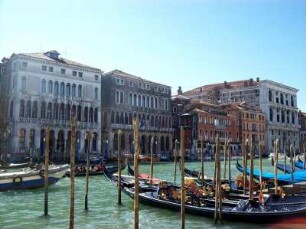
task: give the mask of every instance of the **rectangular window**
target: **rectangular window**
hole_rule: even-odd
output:
[[[22,62],[22,68],[27,68],[27,62]]]
[[[131,87],[133,87],[133,82],[131,80],[129,83],[130,88]]]
[[[83,76],[83,73],[82,72],[78,72],[78,76],[81,77]]]
[[[66,70],[65,69],[61,69],[61,74],[65,75],[66,74]]]
[[[97,75],[95,75],[95,80],[99,80],[99,76]]]
[[[75,76],[77,76],[77,71],[72,71],[72,75]]]
[[[42,65],[42,71],[47,71],[47,66],[46,65]]]
[[[49,72],[53,72],[54,68],[50,66],[49,68]]]

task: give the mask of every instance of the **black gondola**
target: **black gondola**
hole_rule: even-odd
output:
[[[255,201],[243,200],[239,201],[235,206],[222,204],[222,218],[229,221],[240,221],[258,223],[272,223],[281,220],[299,216],[306,216],[306,205],[304,201],[302,204],[295,204],[299,201],[302,201],[303,197],[299,199],[287,200],[283,201],[282,198],[274,198],[272,195],[265,203],[261,204]],[[161,186],[156,190],[143,191],[139,193],[139,199],[140,203],[168,209],[178,211],[180,210],[180,201],[176,200],[163,198],[161,194]],[[188,200],[185,205],[186,212],[192,214],[210,217],[214,217],[214,208],[207,201],[202,205],[193,201]],[[133,199],[134,197],[134,186],[130,184],[128,185],[122,185],[122,191]],[[117,178],[106,170],[105,175],[109,180],[116,184]]]

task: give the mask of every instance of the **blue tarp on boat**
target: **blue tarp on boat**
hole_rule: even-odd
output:
[[[294,179],[293,183],[296,183],[306,181],[306,170],[302,171],[295,171],[293,174]],[[292,182],[291,174],[278,174],[277,176],[277,180],[285,184],[291,184]],[[274,179],[275,175],[273,173],[263,172],[262,174],[262,178],[266,180],[270,180]],[[255,169],[254,168],[253,173],[255,179],[259,179],[260,175],[260,171],[259,169]],[[244,168],[239,163],[237,159],[236,169],[237,168],[240,172],[244,172]],[[247,175],[251,174],[250,173],[250,169],[248,167],[246,170]]]

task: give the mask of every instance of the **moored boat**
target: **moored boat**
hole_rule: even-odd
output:
[[[296,171],[291,174],[279,174],[278,173],[277,178],[279,185],[283,185],[292,184],[292,177],[293,179],[293,183],[297,183],[306,181],[306,170],[299,170],[301,171]],[[273,173],[263,172],[262,175],[261,174],[263,180],[273,182],[275,176]],[[260,175],[260,171],[258,169],[254,169],[253,172],[253,174],[254,178],[259,180]],[[239,164],[238,160],[237,159],[236,167],[238,171],[243,172],[244,170],[243,166]],[[246,170],[247,175],[251,174],[250,173],[250,171],[248,167]]]
[[[42,169],[32,169],[30,170],[24,171],[8,172],[0,173],[0,191],[16,190],[33,189],[40,188],[44,186],[44,170]],[[54,184],[65,175],[69,167],[69,165],[51,165],[50,167],[49,165],[49,170],[48,179],[49,185]]]
[[[16,169],[29,167],[31,164],[31,162],[26,162],[22,163],[1,163],[0,165],[0,169]]]
[[[231,221],[240,221],[258,223],[267,223],[278,222],[280,219],[301,216],[306,216],[306,209],[305,202],[297,204],[304,199],[302,197],[298,199],[284,201],[278,198],[269,198],[266,203],[261,204],[256,201],[242,200],[234,202],[234,201],[222,204],[222,218]],[[153,189],[153,190],[148,189],[146,192],[143,188],[139,194],[139,202],[145,204],[177,211],[179,211],[181,207],[180,199],[169,198],[168,196],[164,196],[164,191],[165,187],[159,186],[157,190]],[[195,199],[186,198],[185,209],[187,213],[209,217],[213,217],[215,212],[213,198],[205,198],[204,201],[192,201]],[[129,182],[129,185],[122,185],[123,192],[133,199],[135,194],[133,184]],[[116,182],[111,174],[105,172],[105,176],[115,184]],[[179,188],[179,187],[171,185],[169,187]]]

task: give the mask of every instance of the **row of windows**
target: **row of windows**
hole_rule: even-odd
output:
[[[283,93],[276,91],[275,94],[275,96],[272,90],[269,90],[269,100],[270,102],[274,102],[280,104],[289,106],[289,96],[290,98],[290,104],[293,108],[295,105],[295,97],[293,95],[291,96],[287,94],[284,95]]]
[[[41,65],[41,69],[43,72],[47,72],[52,73],[54,72],[54,68],[53,66]],[[77,76],[81,78],[83,77],[83,72],[74,70],[72,70],[71,75],[73,76]],[[21,68],[28,68],[28,62],[22,61],[21,64]],[[66,75],[66,71],[67,72],[65,68],[61,68],[60,71],[61,75]],[[17,70],[17,66],[18,62],[13,62],[13,71],[16,70]],[[95,76],[94,74],[95,80],[99,80],[99,75],[95,74]]]
[[[56,81],[53,83],[52,79],[48,81],[48,92],[47,89],[47,81],[44,79],[43,78],[41,85],[41,92],[43,93],[47,93],[53,94],[54,92],[54,96],[70,96],[74,97],[79,96],[77,97],[82,97],[82,85],[80,85],[72,84],[72,85],[69,83],[66,84],[63,82],[60,83]],[[94,99],[99,99],[99,91],[97,87],[95,88],[94,89]]]
[[[145,95],[136,94],[129,93],[128,102],[129,105],[134,106],[151,108],[167,110],[169,109],[169,104],[168,99],[162,98],[159,99],[156,97]],[[124,95],[124,91],[116,90],[115,93],[115,102],[118,104],[124,104],[125,102]]]
[[[139,120],[140,126],[147,127],[151,126],[152,127],[156,127],[171,128],[172,124],[172,122],[171,117],[165,116],[158,116],[152,115],[138,114],[138,118]],[[132,117],[133,117],[132,113],[120,112],[116,112],[112,111],[111,114],[111,123],[116,124],[121,124],[132,125]]]
[[[20,129],[19,132],[19,149],[21,150],[25,150],[29,148],[34,149],[37,145],[36,139],[36,135],[40,136],[40,138],[38,144],[40,144],[40,147],[44,147],[43,144],[45,144],[43,140],[46,134],[46,132],[43,128],[40,132],[38,132],[34,129],[30,129],[28,130],[24,129]],[[56,146],[54,150],[54,147],[53,150],[64,151],[64,143],[65,139],[63,130],[59,131],[57,136],[55,136],[55,131],[51,129],[50,132],[51,138],[54,138],[58,141],[55,141]],[[95,151],[97,150],[98,138],[98,134],[94,132],[92,135],[93,136],[92,143],[92,150]],[[70,131],[66,134],[68,134],[66,146],[68,150],[70,147],[71,131]],[[81,140],[81,133],[82,132],[78,131],[76,132],[77,138]],[[30,145],[26,145],[26,140],[27,134],[29,139],[28,144]],[[84,139],[85,143],[85,148],[87,148],[86,145],[87,144],[86,139]],[[53,157],[56,156],[53,153]]]
[[[85,107],[67,104],[61,103],[62,104],[48,102],[50,103],[43,102],[39,103],[38,101],[31,102],[30,100],[26,101],[21,99],[19,110],[19,117],[26,118],[44,118],[58,120],[71,120],[72,117],[77,116],[77,120],[85,122],[93,122],[98,123],[98,108],[89,107],[85,106]],[[14,101],[11,101],[10,108],[10,117],[14,117]]]
[[[231,121],[228,119],[213,117],[212,116],[208,117],[200,115],[199,118],[199,123],[201,123],[213,125],[220,126],[224,126],[228,127],[232,125]]]
[[[169,89],[165,87],[161,87],[155,86],[154,89],[155,92],[162,92],[160,93],[170,94],[170,90]],[[151,85],[147,83],[145,83],[139,82],[138,84],[138,88],[146,90],[151,90]],[[115,78],[115,82],[117,85],[121,85],[124,86],[125,84],[125,80],[120,78]],[[133,87],[134,85],[133,81],[128,81],[130,87]]]
[[[289,123],[294,124],[296,123],[296,119],[297,113],[295,112],[286,111],[277,109],[276,111],[272,108],[270,108],[270,121],[274,121],[284,123]],[[276,114],[275,120],[274,117],[274,111]]]

